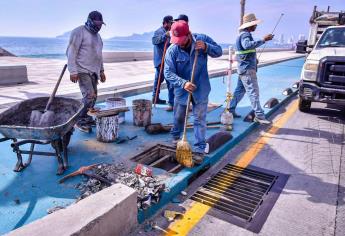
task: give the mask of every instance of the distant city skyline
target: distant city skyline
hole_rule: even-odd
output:
[[[84,23],[89,12],[93,10],[98,10],[102,13],[107,24],[101,31],[102,38],[109,38],[115,36],[127,36],[133,33],[139,33],[149,32],[158,28],[161,24],[163,16],[169,14],[175,17],[182,12],[190,17],[190,27],[192,32],[206,33],[218,42],[227,43],[234,42],[239,24],[240,0],[194,0],[188,1],[166,0],[156,0],[142,1],[138,0],[116,1],[105,1],[77,0],[72,1],[62,0],[57,1],[35,0],[10,0],[0,2],[0,36],[56,37]],[[345,10],[343,0],[324,1],[318,0],[301,0],[297,2],[292,0],[246,0],[246,12],[254,12],[258,18],[264,21],[259,25],[254,35],[256,37],[261,37],[265,34],[270,33],[281,13],[285,14],[275,33],[277,39],[281,34],[296,39],[302,34],[308,36],[309,21],[314,5],[321,9],[326,10],[328,5],[331,6],[331,10]]]

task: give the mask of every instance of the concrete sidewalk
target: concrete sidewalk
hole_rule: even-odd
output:
[[[28,70],[29,83],[10,86],[0,86],[0,111],[18,102],[31,98],[42,96],[49,96],[66,61],[62,60],[58,60],[37,58],[7,57],[0,57],[0,65],[26,65]],[[105,72],[107,76],[107,82],[99,85],[99,91],[100,95],[113,95],[118,93],[122,93],[129,90],[132,91],[145,87],[147,92],[152,85],[154,76],[154,70],[152,61],[136,61],[131,62],[105,63]],[[260,59],[260,64],[262,65],[294,58],[303,57],[304,55],[296,53],[292,51],[283,51],[279,52],[263,52]],[[58,90],[57,95],[63,95],[74,98],[80,98],[80,93],[78,85],[70,82],[69,77],[69,73],[66,73]],[[226,55],[216,59],[209,58],[208,68],[211,77],[222,75],[228,66],[228,56]],[[99,96],[100,100],[105,96]]]

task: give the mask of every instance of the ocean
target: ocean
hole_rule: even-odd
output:
[[[64,38],[44,38],[22,37],[0,37],[0,47],[18,56],[27,57],[39,58],[62,59],[66,58],[65,53],[68,43],[68,39]],[[104,40],[104,47],[103,51],[152,51],[153,49],[152,43],[150,41],[120,40]],[[268,44],[267,48],[274,47],[280,47],[284,48],[287,46],[281,45],[272,45]],[[219,44],[224,48],[228,48],[229,44]]]

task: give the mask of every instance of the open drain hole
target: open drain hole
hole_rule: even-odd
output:
[[[183,169],[184,167],[176,162],[175,158],[176,156],[176,149],[177,148],[168,146],[166,145],[158,144],[154,146],[144,150],[144,151],[131,158],[132,161],[140,163],[151,167],[163,169],[170,173],[177,173]],[[193,155],[198,155],[194,153],[193,153]]]
[[[231,164],[227,164],[220,170],[208,174],[207,182],[200,186],[192,186],[192,194],[190,198],[195,201],[211,207],[209,214],[231,223],[247,229],[253,232],[258,233],[261,229],[275,203],[279,196],[287,181],[289,176],[255,167],[247,168],[243,168]]]

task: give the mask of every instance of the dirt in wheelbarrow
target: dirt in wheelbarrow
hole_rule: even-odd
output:
[[[113,184],[120,183],[132,188],[136,190],[138,194],[137,205],[139,209],[146,209],[152,205],[159,202],[161,196],[164,191],[170,191],[165,187],[164,180],[168,177],[160,176],[156,176],[137,174],[135,170],[131,168],[126,167],[123,163],[116,164],[101,164],[92,168],[93,174],[104,178]],[[81,182],[75,186],[81,193],[77,200],[78,201],[95,193],[103,189],[108,187],[109,185],[104,182],[94,178],[83,177]]]

